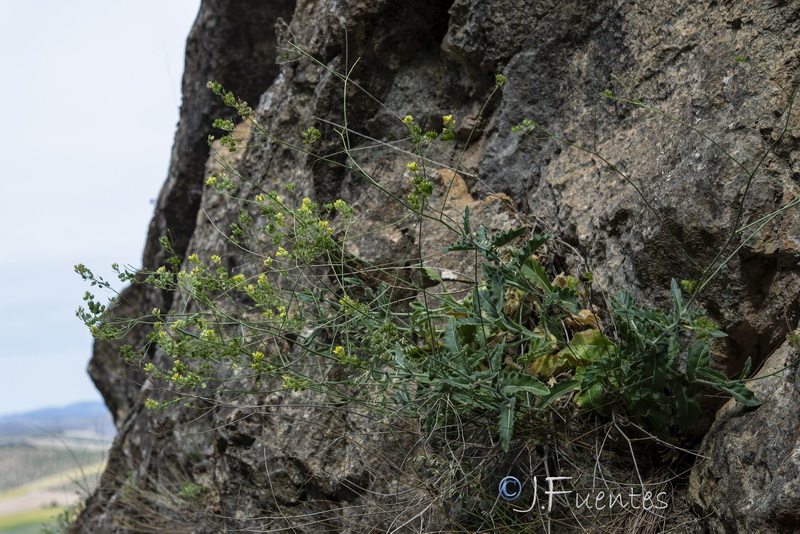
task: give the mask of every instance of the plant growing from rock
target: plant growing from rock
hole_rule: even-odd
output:
[[[412,274],[390,266],[369,264],[350,251],[356,214],[352,205],[340,199],[323,206],[300,194],[295,186],[272,192],[242,175],[218,154],[220,169],[206,178],[205,184],[241,207],[224,233],[236,253],[176,257],[167,238],[160,244],[172,257],[154,272],[115,268],[123,282],[149,285],[175,294],[172,310],[155,309],[134,318],[121,318],[89,293],[78,314],[96,338],[115,339],[141,323],[152,328],[146,347],[124,346],[121,356],[171,393],[148,401],[148,408],[161,411],[176,403],[235,403],[238,397],[255,394],[320,395],[313,400],[358,410],[375,420],[421,420],[428,436],[443,435],[467,422],[491,427],[491,439],[503,451],[510,451],[515,436],[536,437],[535,431],[524,430],[545,421],[556,407],[562,412],[592,413],[615,422],[625,417],[666,442],[676,443],[699,415],[700,388],[712,387],[751,408],[760,403],[744,384],[750,365],[739,379],[730,379],[708,365],[712,341],[724,335],[697,305],[697,297],[726,261],[723,250],[696,282],[670,282],[670,307],[664,311],[637,303],[628,291],[621,290],[607,306],[592,297],[590,273],[553,273],[537,254],[554,237],[525,225],[493,233],[473,220],[469,207],[458,222],[444,212],[451,185],[438,186],[431,180],[433,156],[455,138],[457,118],[444,114],[441,129],[425,131],[410,114],[398,119],[406,126],[413,160],[405,166],[410,184],[406,196],[389,190],[362,168],[350,149],[347,124],[338,132],[350,160],[346,164],[311,151],[323,132],[312,126],[304,129],[296,141],[275,138],[258,123],[256,111],[214,82],[208,85],[253,133],[227,118],[213,123],[226,133],[220,140],[209,139],[212,148],[235,152],[255,143],[275,143],[346,170],[386,195],[387,201],[401,206],[422,240],[420,220],[443,225],[453,235],[447,251],[473,254],[475,271],[467,291],[449,292],[440,272],[426,267],[422,252]],[[574,144],[530,120],[521,122],[516,131],[573,146],[602,161],[634,187],[632,179],[597,152]],[[75,268],[92,286],[111,287],[82,265]],[[442,207],[428,203],[436,188],[444,187]],[[610,97],[659,113],[637,100],[605,95]],[[454,459],[445,471],[464,477]],[[779,212],[764,217],[751,237]],[[493,95],[506,80],[498,76]],[[732,237],[751,227],[735,228]]]

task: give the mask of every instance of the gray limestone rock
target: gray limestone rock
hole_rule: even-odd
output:
[[[453,114],[459,123],[454,148],[429,156],[442,182],[455,184],[443,211],[456,220],[469,204],[477,221],[499,230],[534,220],[572,248],[572,260],[594,273],[597,292],[612,294],[624,287],[649,303],[665,304],[670,278],[699,279],[737,227],[763,224],[762,218],[790,202],[799,193],[800,130],[784,131],[798,79],[799,14],[792,2],[673,2],[488,0],[242,1],[204,0],[188,42],[183,105],[170,168],[149,230],[143,265],[154,269],[166,260],[157,240],[169,235],[179,256],[233,256],[234,249],[219,231],[235,219],[238,207],[202,184],[219,164],[207,158],[212,119],[232,115],[204,87],[215,79],[252,105],[259,121],[272,136],[300,144],[302,130],[315,125],[323,135],[310,149],[338,163],[357,161],[380,186],[403,193],[409,186],[403,171],[412,156],[396,143],[408,134],[400,119],[409,113],[425,128],[440,128],[443,114]],[[339,532],[460,530],[453,520],[484,511],[467,498],[456,499],[436,487],[440,465],[411,477],[407,462],[424,436],[420,429],[367,424],[363,413],[315,406],[316,397],[270,393],[200,400],[194,408],[173,407],[158,417],[143,409],[144,399],[169,397],[118,358],[119,342],[96,342],[90,372],[113,413],[119,430],[103,480],[73,528],[75,532],[205,532],[250,531]],[[712,459],[695,470],[692,493],[715,532],[785,532],[796,518],[796,435],[797,391],[789,377],[777,376],[753,385],[766,403],[753,413],[725,407],[703,446]],[[790,209],[775,216],[749,241],[747,230],[734,235],[721,257],[729,258],[700,300],[731,337],[714,352],[716,367],[734,376],[749,356],[758,365],[779,345],[800,314],[800,213]],[[237,192],[243,196],[295,184],[298,196],[326,203],[341,197],[355,206],[360,229],[376,229],[400,216],[355,173],[321,162],[277,142],[235,153],[233,168],[251,181]],[[457,277],[469,268],[458,257],[423,257],[452,243],[451,236],[430,230],[419,244],[412,226],[398,225],[352,242],[350,253],[367,261],[415,267],[419,262]],[[123,293],[119,313],[176,307],[169,295],[135,286]],[[545,139],[541,128],[526,137],[511,128],[528,118],[564,140]],[[122,342],[143,345],[146,330],[138,329]],[[487,104],[498,72],[508,80]],[[344,125],[348,127],[349,157],[341,148]],[[300,57],[290,44],[299,45],[318,61]],[[163,363],[164,355],[152,350],[148,361]],[[335,73],[351,72],[347,89]],[[439,189],[431,202],[444,201]]]

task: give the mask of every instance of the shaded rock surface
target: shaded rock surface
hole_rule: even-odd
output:
[[[797,446],[800,439],[800,413],[797,409],[800,398],[800,380],[795,369],[786,369],[798,356],[798,348],[785,342],[768,358],[757,380],[749,384],[764,403],[758,410],[746,411],[732,402],[727,403],[720,411],[714,424],[706,436],[699,451],[701,458],[691,476],[690,494],[702,514],[707,515],[710,532],[717,533],[747,532],[752,533],[796,533],[800,519],[800,450]]]
[[[236,219],[236,207],[202,185],[211,163],[206,142],[212,118],[230,116],[204,87],[213,78],[251,103],[270,135],[297,143],[304,128],[316,125],[324,135],[312,150],[345,163],[339,131],[344,127],[342,74],[354,66],[346,97],[351,152],[378,182],[402,188],[404,166],[411,156],[387,144],[407,135],[400,118],[409,113],[426,128],[440,128],[442,115],[453,114],[460,123],[456,141],[466,149],[433,156],[435,168],[457,170],[463,179],[446,209],[457,215],[465,204],[479,202],[488,226],[513,225],[518,219],[499,197],[484,203],[480,200],[490,193],[504,193],[525,217],[537,217],[586,258],[598,291],[613,293],[624,287],[653,303],[665,302],[670,278],[699,278],[736,227],[752,223],[787,204],[798,192],[800,154],[797,130],[788,131],[772,150],[789,117],[788,98],[798,83],[799,12],[792,3],[569,1],[547,2],[519,0],[234,2],[204,1],[188,42],[183,105],[170,168],[149,231],[143,266],[156,269],[165,259],[157,240],[169,235],[179,256],[225,254],[230,246],[219,230]],[[391,437],[364,426],[361,416],[305,406],[301,400],[268,394],[220,404],[199,402],[199,409],[173,408],[157,418],[143,408],[145,398],[169,398],[116,356],[120,343],[97,342],[89,371],[115,417],[119,432],[100,486],[75,526],[75,532],[217,532],[239,529],[293,528],[295,532],[356,532],[443,528],[461,507],[440,499],[430,513],[429,488],[416,488],[400,467],[417,436],[415,428]],[[760,363],[796,324],[799,305],[800,213],[792,209],[775,216],[748,242],[738,233],[722,257],[732,256],[703,295],[703,303],[731,337],[715,354],[718,368],[736,374],[748,357]],[[369,193],[359,177],[273,142],[236,155],[235,168],[267,192],[294,182],[299,195],[327,203],[341,197],[362,209],[360,225],[377,225],[392,213]],[[356,246],[374,261],[420,261],[404,253],[417,237],[396,227]],[[725,504],[727,493],[700,474],[696,495],[719,533],[741,524]],[[136,285],[123,295],[129,313],[173,306],[168,295]],[[510,132],[522,119],[531,119],[584,150],[559,142]],[[765,523],[747,523],[752,532],[782,532],[781,515],[759,509]],[[652,111],[598,95],[607,88],[621,99],[640,100],[681,120],[683,127]],[[770,410],[768,399],[763,408],[715,427],[744,425]],[[378,514],[374,494],[406,495]],[[509,80],[478,116],[501,71]],[[188,482],[207,489],[196,501],[186,500]],[[291,40],[320,61],[306,61],[288,48]],[[137,329],[123,342],[142,346],[147,331]],[[787,419],[782,427],[788,450],[797,445]],[[732,473],[731,467],[714,462],[701,473]],[[422,245],[431,251],[449,244],[443,235]],[[765,459],[764,472],[794,465]],[[778,494],[789,473],[771,473]],[[781,403],[797,401],[787,381]],[[460,264],[455,260],[437,267],[457,273]],[[378,472],[375,450],[391,468]],[[174,495],[153,509],[154,495]],[[629,178],[641,194],[609,167],[609,163]],[[749,443],[761,448],[760,435]]]

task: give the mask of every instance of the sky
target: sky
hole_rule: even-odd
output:
[[[34,2],[0,0],[0,117],[5,126],[0,129],[0,222],[0,415],[101,398],[85,370],[91,355],[91,336],[74,314],[89,287],[74,272],[73,265],[81,263],[109,279],[111,263],[139,267],[154,200],[167,174],[169,158],[178,119],[185,41],[199,8],[199,0],[113,2],[106,0],[41,0]]]

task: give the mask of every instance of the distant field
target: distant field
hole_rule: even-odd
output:
[[[77,503],[93,491],[104,465],[113,435],[113,424],[104,405],[97,403],[79,403],[71,406],[44,409],[22,414],[15,414],[0,417],[0,534],[40,534],[42,524],[54,520],[65,509]]]
[[[64,509],[60,507],[48,507],[35,509],[0,517],[0,533],[5,534],[40,534],[42,524],[55,519],[61,512]]]
[[[26,445],[0,445],[0,530],[0,534],[40,534],[42,523],[54,520],[68,506],[76,503],[93,490],[105,463],[106,451],[95,448],[81,450],[62,447]]]
[[[0,445],[0,494],[43,478],[99,463],[105,459],[106,454],[105,450],[57,447],[51,446],[45,447],[26,445]],[[72,490],[74,486],[70,487],[67,480],[65,487],[53,488],[58,489]]]

